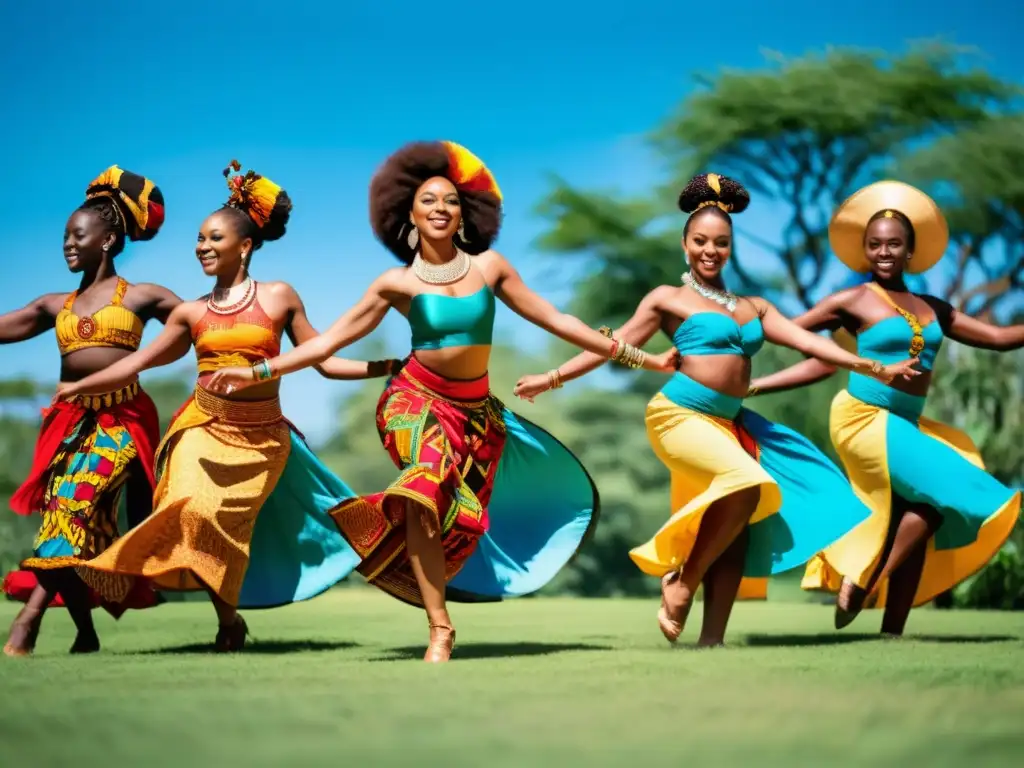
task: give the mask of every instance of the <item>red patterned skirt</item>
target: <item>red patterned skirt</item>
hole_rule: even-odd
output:
[[[401,600],[421,607],[422,599],[406,551],[406,514],[409,501],[419,505],[418,511],[440,532],[446,562],[446,582],[453,578],[474,551],[480,537],[488,531],[488,507],[506,438],[502,403],[490,393],[487,375],[469,382],[444,379],[411,357],[401,371],[389,382],[377,405],[377,426],[384,447],[402,474],[383,492],[344,501],[330,512],[343,534],[362,559],[358,571],[373,585]]]
[[[154,485],[154,452],[160,436],[156,407],[137,382],[117,392],[62,401],[45,410],[29,477],[10,499],[11,510],[21,515],[40,514],[41,524],[32,555],[4,579],[3,591],[15,600],[27,601],[38,583],[36,571],[70,567],[76,562],[98,556],[118,538],[117,511],[129,464],[137,459],[152,489]],[[157,604],[157,595],[149,589],[134,590],[124,603],[110,604],[93,594],[93,606],[101,605],[116,617],[126,609],[146,607]],[[141,522],[140,510],[128,510],[129,525]],[[59,594],[51,605],[62,606]]]

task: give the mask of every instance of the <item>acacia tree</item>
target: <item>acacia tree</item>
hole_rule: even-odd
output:
[[[987,123],[994,110],[1007,109],[1017,90],[981,70],[965,70],[957,65],[958,49],[934,44],[900,56],[840,49],[796,59],[776,58],[760,71],[732,71],[697,78],[698,89],[683,101],[676,114],[653,132],[652,145],[664,159],[669,176],[664,189],[652,191],[653,200],[623,200],[607,194],[585,193],[559,181],[539,209],[553,224],[540,241],[541,248],[589,256],[590,273],[581,281],[575,310],[591,321],[621,320],[654,284],[678,281],[678,263],[665,255],[679,250],[678,218],[668,228],[662,225],[678,190],[694,172],[710,169],[739,178],[760,201],[779,207],[782,222],[777,238],[749,232],[737,221],[739,245],[730,263],[733,283],[740,291],[764,293],[795,309],[808,307],[835,285],[830,283],[827,226],[833,209],[853,191],[891,166],[895,155]],[[753,244],[770,258],[756,269],[744,259],[743,246]],[[969,252],[967,258],[977,260],[977,252]]]

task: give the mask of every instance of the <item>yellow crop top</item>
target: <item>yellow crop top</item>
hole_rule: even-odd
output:
[[[192,329],[192,336],[197,356],[198,372],[205,373],[232,366],[249,366],[263,359],[275,357],[280,353],[280,334],[276,332],[273,322],[260,305],[257,296],[257,284],[255,284],[251,296],[243,300],[239,308],[229,312],[208,307],[202,318]]]
[[[140,346],[143,330],[143,322],[135,313],[121,305],[129,284],[122,278],[118,278],[118,283],[110,303],[92,314],[80,317],[71,310],[79,292],[73,292],[68,296],[56,318],[55,329],[59,351],[62,356],[90,347],[102,347],[119,348],[135,352]]]

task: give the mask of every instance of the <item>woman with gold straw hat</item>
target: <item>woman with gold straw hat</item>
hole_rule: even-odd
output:
[[[404,265],[378,277],[361,300],[321,336],[284,355],[252,366],[219,372],[216,383],[226,392],[278,377],[316,363],[372,331],[393,307],[407,317],[412,334],[412,354],[387,386],[378,403],[377,424],[384,447],[402,473],[384,492],[344,501],[333,512],[336,522],[363,560],[358,570],[372,583],[400,600],[425,608],[431,633],[425,662],[448,662],[456,638],[445,600],[492,600],[533,592],[550,580],[575,552],[597,519],[598,494],[588,474],[568,449],[543,430],[507,410],[489,390],[488,375],[496,297],[535,325],[604,357],[615,357],[635,367],[669,369],[671,357],[650,358],[629,345],[612,341],[533,294],[506,259],[491,248],[500,227],[502,196],[493,176],[478,158],[456,143],[414,142],[393,153],[374,176],[370,190],[371,223],[378,238]]]
[[[284,333],[296,344],[315,337],[298,294],[285,282],[256,283],[248,273],[253,253],[263,245],[284,235],[292,204],[287,193],[272,181],[255,173],[230,176],[240,166],[234,160],[225,173],[231,193],[227,203],[208,217],[199,231],[196,254],[205,273],[217,280],[211,295],[183,303],[171,314],[164,332],[151,344],[100,373],[61,387],[63,394],[92,392],[151,367],[176,361],[195,345],[199,375],[195,392],[176,415],[157,452],[158,483],[152,516],[96,559],[79,564],[83,578],[103,590],[110,574],[133,577],[169,591],[207,590],[213,600],[220,626],[214,646],[219,652],[243,649],[248,628],[237,612],[238,607],[271,607],[314,597],[349,574],[359,559],[340,535],[327,513],[337,502],[354,494],[321,464],[282,415],[276,380],[224,398],[208,389],[213,373],[226,366],[255,362],[278,354]],[[386,375],[394,362],[370,364],[333,359],[324,361],[319,371],[330,378],[355,379]]]
[[[944,337],[984,349],[1009,350],[1024,347],[1024,325],[1000,328],[970,317],[933,296],[910,293],[903,274],[923,272],[938,263],[948,244],[948,229],[941,211],[925,193],[901,182],[883,180],[856,192],[837,209],[829,228],[830,243],[837,256],[854,271],[871,274],[870,282],[829,296],[795,321],[808,330],[846,331],[855,335],[859,353],[890,361],[912,354],[920,359],[921,376],[885,385],[854,373],[832,404],[830,424],[832,439],[858,496],[872,509],[872,516],[810,562],[803,581],[804,588],[837,591],[835,627],[847,626],[871,600],[875,607],[885,607],[881,632],[897,636],[903,632],[911,607],[926,603],[983,567],[1005,543],[1019,516],[1022,495],[987,475],[975,445],[960,429],[922,417],[934,363]],[[816,361],[808,361],[752,382],[756,394],[787,390],[827,378],[835,370]]]
[[[58,399],[45,413],[29,477],[11,498],[11,509],[21,515],[39,513],[42,519],[32,555],[3,580],[6,594],[27,603],[15,620],[3,653],[21,657],[32,653],[47,605],[65,605],[78,630],[71,653],[97,652],[100,646],[90,611],[98,602],[117,618],[127,608],[155,605],[156,594],[142,589],[115,602],[97,599],[73,571],[72,562],[101,554],[118,536],[118,510],[121,491],[126,489],[129,526],[146,517],[151,511],[154,451],[160,435],[156,407],[133,376],[126,376],[90,397]],[[70,272],[83,274],[77,291],[44,295],[19,310],[0,316],[0,343],[15,343],[55,328],[61,360],[61,380],[73,381],[104,369],[138,349],[146,321],[165,322],[180,299],[164,287],[150,284],[130,284],[118,275],[113,262],[128,241],[148,241],[156,235],[165,219],[162,192],[148,179],[112,165],[88,186],[85,201],[69,218],[64,233],[64,257]]]
[[[721,274],[732,253],[732,216],[746,210],[750,195],[737,181],[713,173],[693,178],[679,195],[678,205],[689,216],[683,228],[682,245],[689,266],[680,286],[661,286],[651,291],[617,334],[635,345],[645,344],[660,329],[670,336],[681,358],[681,367],[647,406],[646,425],[652,447],[671,473],[672,516],[650,541],[632,550],[630,556],[643,572],[662,578],[662,603],[657,617],[660,630],[671,643],[678,641],[699,584],[705,585],[704,618],[699,645],[722,645],[734,600],[766,597],[768,575],[796,568],[865,519],[869,511],[856,499],[839,469],[808,440],[741,407],[749,383],[751,359],[767,339],[887,382],[907,373],[912,360],[885,365],[847,352],[832,342],[798,328],[762,298],[741,298],[727,291]],[[547,374],[523,377],[516,393],[527,398],[594,370],[606,361],[586,352]]]

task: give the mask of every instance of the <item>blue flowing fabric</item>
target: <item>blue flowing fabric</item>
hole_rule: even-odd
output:
[[[356,495],[351,489],[320,462],[301,437],[292,431],[289,458],[280,480],[261,509],[256,522],[250,546],[249,566],[241,590],[239,608],[269,608],[310,599],[329,589],[350,574],[359,563],[359,557],[342,535],[328,512],[341,501]]]
[[[476,550],[448,586],[448,598],[456,602],[488,602],[535,592],[549,582],[573,557],[595,528],[599,517],[599,495],[593,480],[573,453],[545,430],[505,408],[503,412],[507,435],[488,509],[489,531],[479,540]]]
[[[778,513],[750,526],[750,537],[744,577],[762,578],[802,566],[815,555],[843,536],[870,516],[870,510],[855,495],[845,474],[809,440],[793,430],[767,420],[755,412],[742,408],[736,420],[755,440],[759,449],[759,463],[778,484],[783,503]]]

